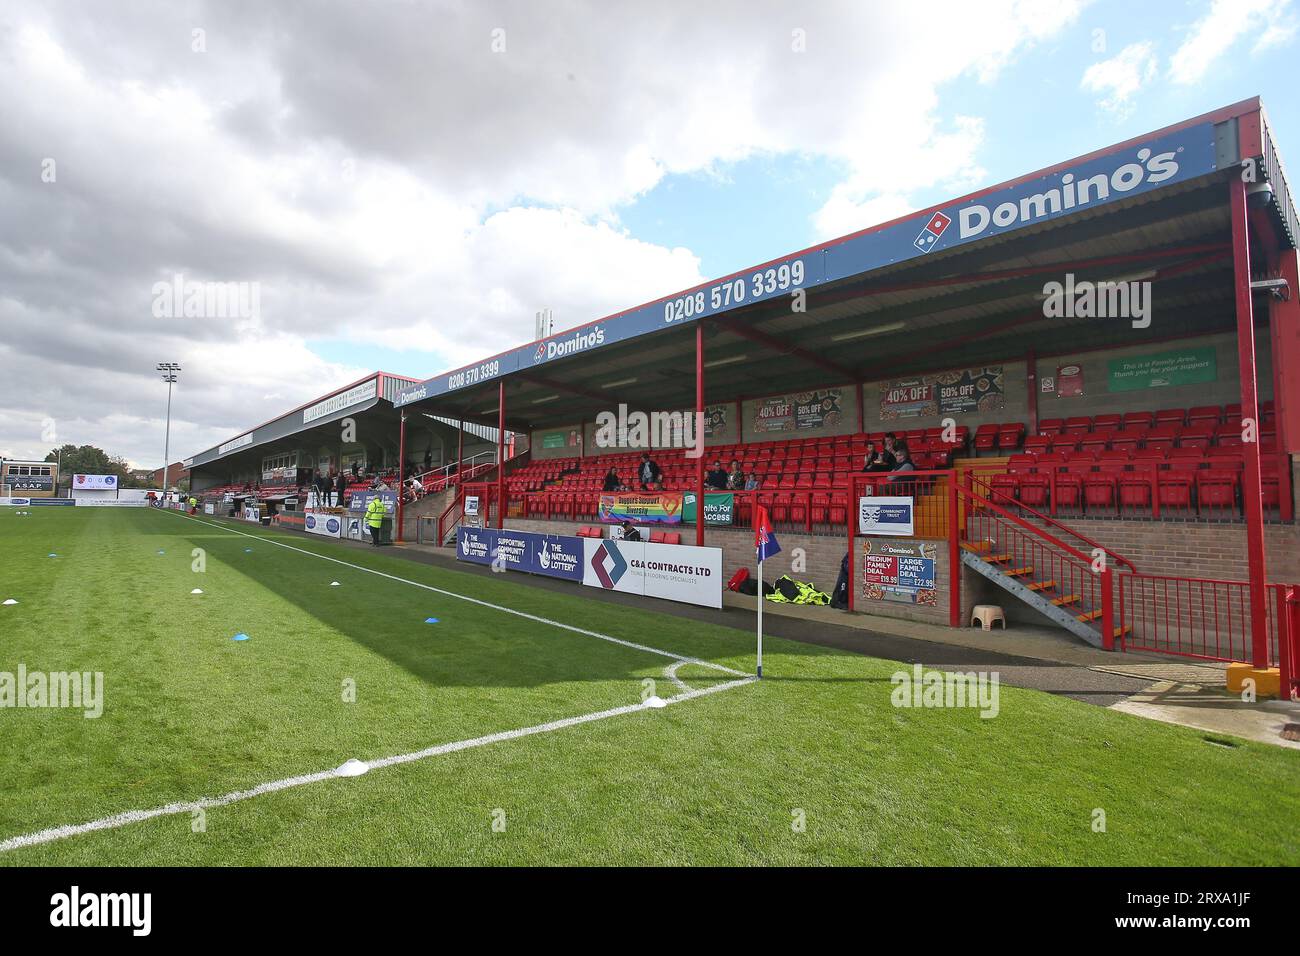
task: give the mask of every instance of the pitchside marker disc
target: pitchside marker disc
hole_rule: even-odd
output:
[[[369,768],[367,764],[355,758],[351,758],[335,770],[336,776],[343,777],[355,777],[365,774]]]
[[[200,589],[196,588],[189,592],[194,595],[201,594],[205,593]]]
[[[643,702],[643,708],[660,709],[666,707],[667,705],[663,699],[656,695],[652,695]]]
[[[3,603],[3,605],[15,605],[19,603],[15,600],[11,599],[6,599]]]

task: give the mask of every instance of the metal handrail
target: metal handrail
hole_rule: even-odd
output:
[[[1092,547],[1100,550],[1114,558],[1117,564],[1124,564],[1131,572],[1138,573],[1138,570],[1131,560],[1094,540],[1080,532],[996,489],[968,471],[965,476],[972,487],[978,484],[987,493],[986,498],[991,502],[991,495],[995,494],[1000,498],[1014,503],[1016,507],[1029,512],[1041,520],[1072,535]]]

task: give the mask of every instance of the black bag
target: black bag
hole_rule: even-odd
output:
[[[752,596],[758,596],[757,583],[755,578],[750,577],[739,583],[737,589],[738,593],[744,594]],[[764,595],[773,593],[775,589],[770,583],[764,581],[763,588]]]
[[[847,553],[842,560],[840,573],[833,590],[830,606],[839,609],[848,609],[848,569],[849,557]]]
[[[777,580],[775,587],[788,601],[793,602],[800,597],[801,593],[800,589],[796,583],[787,576],[783,576]]]

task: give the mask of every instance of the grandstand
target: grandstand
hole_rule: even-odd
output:
[[[463,526],[588,538],[607,521],[605,475],[622,491],[662,493],[669,528],[646,529],[658,538],[721,549],[724,577],[753,563],[751,524],[763,508],[810,578],[829,588],[847,552],[851,610],[960,627],[977,603],[1003,601],[1012,622],[1051,623],[1104,648],[1157,650],[1247,664],[1257,672],[1283,671],[1300,570],[1294,502],[1300,434],[1300,314],[1295,211],[1260,103],[1254,98],[531,343],[424,381],[376,373],[190,459],[196,489],[234,510],[251,496],[291,527],[302,518],[305,484],[315,468],[348,475],[345,497],[377,478],[404,487],[413,473],[425,498],[414,508],[398,500],[398,538],[437,548],[454,542]],[[865,508],[883,500],[906,501],[910,518],[902,539],[865,526]],[[905,584],[878,574],[885,553],[928,563],[925,582]],[[750,487],[705,488],[712,461],[737,462]],[[907,475],[865,469],[865,455],[884,448],[910,457]],[[665,416],[669,430],[648,436],[629,426],[629,415]],[[642,452],[651,451],[661,479],[648,489],[636,477]],[[339,442],[343,421],[364,425],[362,441]]]
[[[686,541],[723,549],[727,573],[752,562],[751,520],[760,505],[807,559],[806,576],[829,586],[848,547],[855,610],[960,625],[976,602],[1013,596],[1011,618],[1053,622],[1102,647],[1155,649],[1268,666],[1279,664],[1293,581],[1300,580],[1293,493],[1300,440],[1300,346],[1295,211],[1259,100],[1251,99],[535,342],[399,390],[394,406],[444,415],[469,408],[529,437],[528,451],[483,481],[465,483],[443,514],[422,520],[421,540],[451,542],[469,495],[492,527],[562,534],[593,526],[610,466],[633,489],[641,449],[652,448],[666,493],[683,495],[685,513],[706,497],[705,470],[714,459],[737,459],[758,490],[732,492],[726,521],[695,521]],[[879,540],[858,527],[862,501],[905,493],[915,507],[915,553],[942,552],[930,589],[880,588],[857,578]],[[676,440],[603,442],[599,418],[627,411],[694,413],[704,424],[704,457],[691,457]],[[863,474],[862,455],[888,433],[908,447],[916,470],[907,476]],[[1074,578],[1101,554],[1105,564],[1086,581]]]

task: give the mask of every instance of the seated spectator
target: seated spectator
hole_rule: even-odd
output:
[[[635,542],[642,541],[641,536],[637,528],[633,526],[631,520],[624,520],[621,526],[623,536],[623,540]]]
[[[745,475],[738,459],[732,459],[729,471],[727,485],[728,489],[733,490],[744,490]]]
[[[617,471],[612,465],[605,477],[602,490],[605,492],[614,492],[622,489],[622,483]]]
[[[650,457],[646,451],[641,457],[641,461],[638,470],[638,477],[642,490],[662,490],[662,472],[658,465]]]
[[[713,490],[725,490],[727,487],[728,477],[727,473],[722,467],[720,460],[715,460],[712,468],[705,474],[705,488]]]
[[[884,452],[876,446],[875,442],[869,442],[864,457],[863,472],[880,472],[892,470],[890,464],[886,461]]]
[[[743,490],[750,491],[759,490],[761,483],[756,472],[752,471],[746,476]]]

